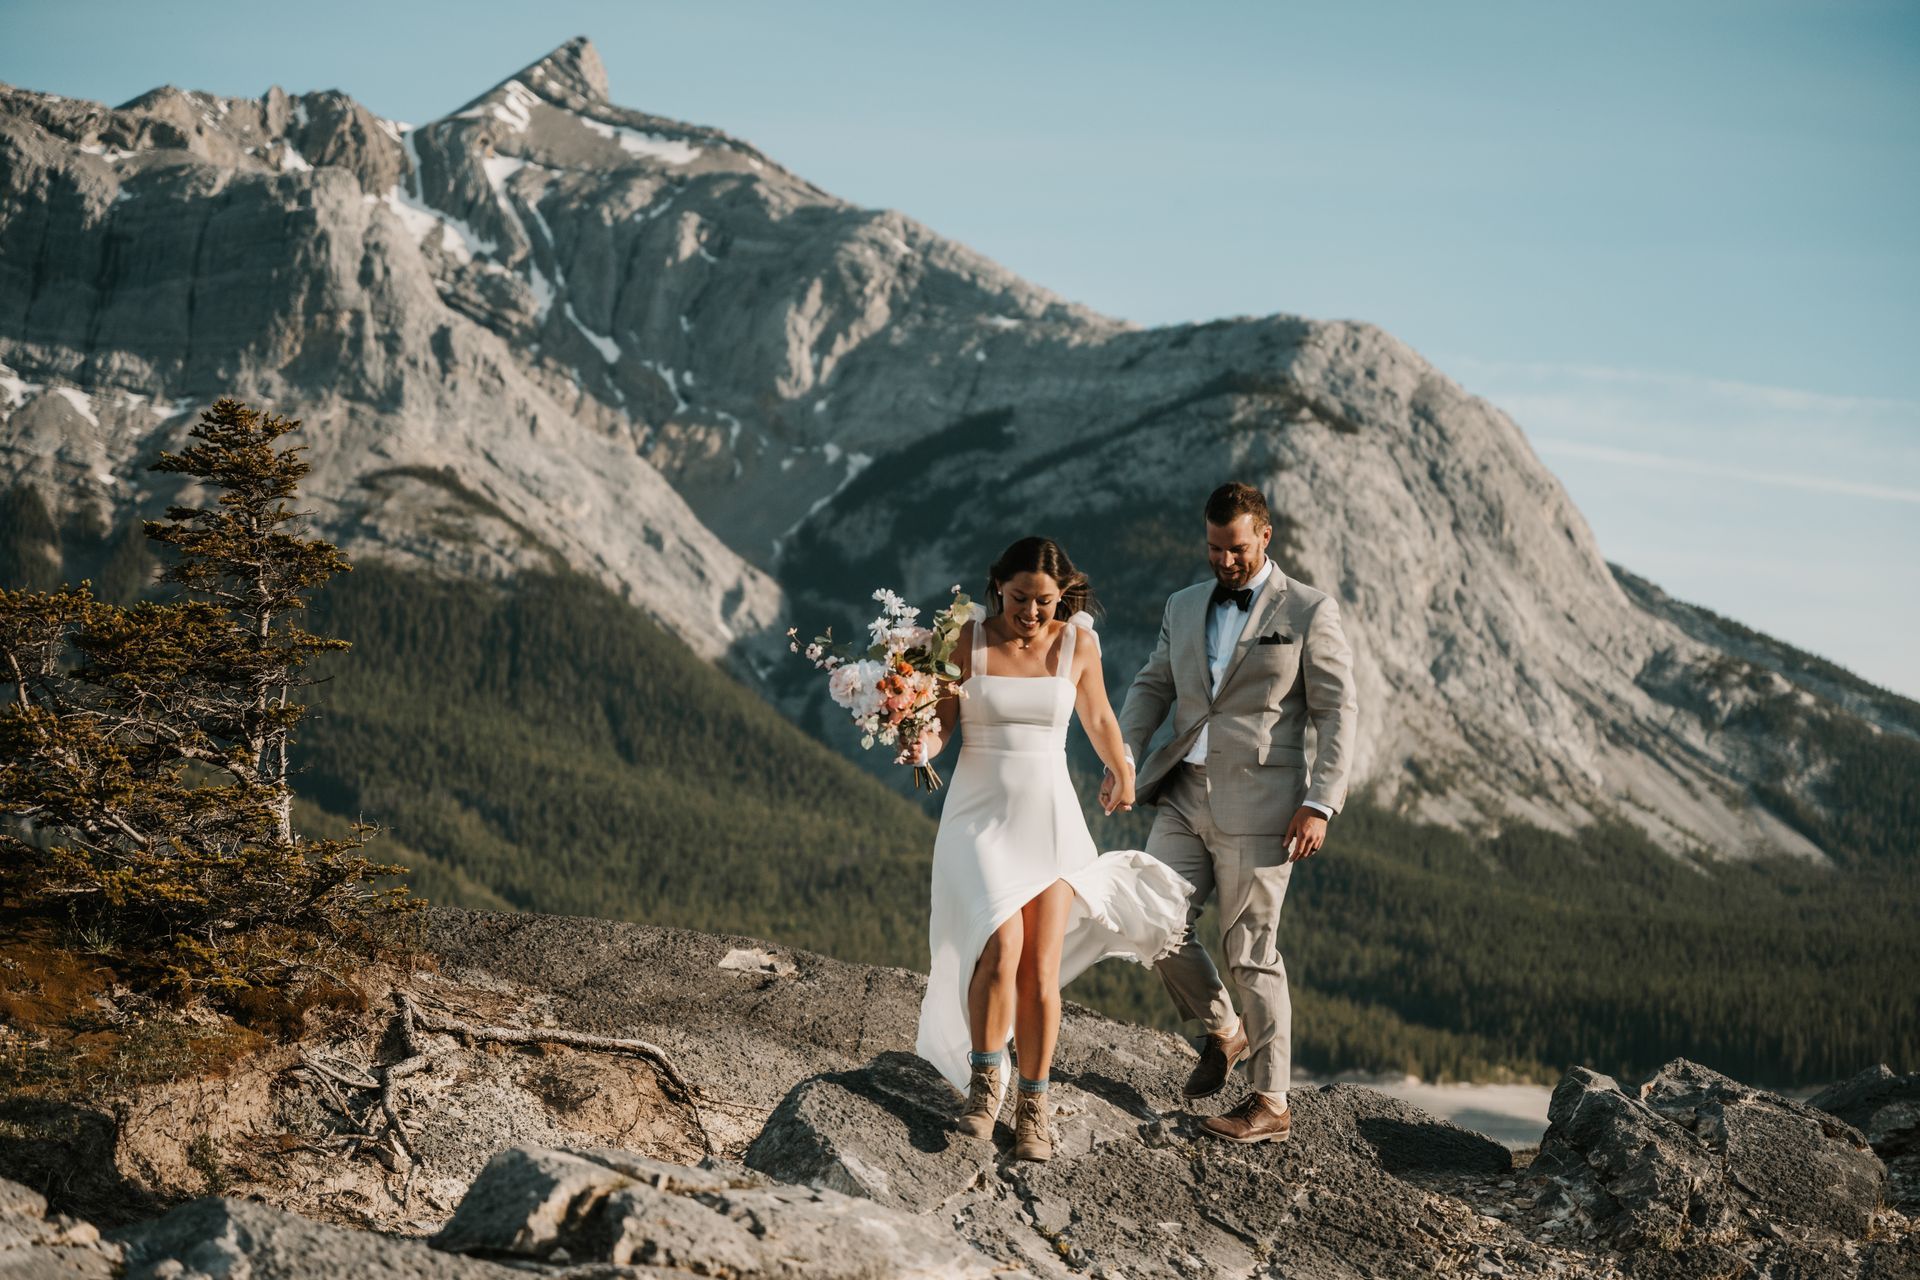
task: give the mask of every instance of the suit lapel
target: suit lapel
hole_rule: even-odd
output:
[[[1176,659],[1187,670],[1189,678],[1198,681],[1198,686],[1211,701],[1211,673],[1208,666],[1206,651],[1206,632],[1209,595],[1204,591],[1194,591],[1181,605],[1181,613],[1174,621],[1179,650]]]
[[[1259,636],[1266,633],[1288,591],[1288,580],[1276,565],[1249,613],[1227,669],[1220,683],[1220,692],[1224,693]]]

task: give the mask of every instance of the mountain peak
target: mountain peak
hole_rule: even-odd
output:
[[[590,102],[603,103],[609,101],[609,85],[602,60],[588,37],[577,36],[512,76],[542,96],[555,100],[583,99]]]

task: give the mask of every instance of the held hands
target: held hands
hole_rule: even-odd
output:
[[[1104,813],[1110,816],[1116,812],[1129,812],[1135,804],[1134,777],[1133,771],[1130,765],[1125,767],[1124,777],[1117,777],[1111,767],[1105,772],[1099,794],[1099,800]]]
[[[1327,828],[1327,819],[1314,809],[1301,806],[1293,816],[1285,836],[1285,846],[1288,850],[1290,863],[1312,857],[1324,845]]]

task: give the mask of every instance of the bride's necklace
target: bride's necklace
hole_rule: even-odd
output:
[[[1022,651],[1028,651],[1031,647],[1031,638],[1023,638],[1014,633],[1011,637],[1016,643],[1018,648]]]

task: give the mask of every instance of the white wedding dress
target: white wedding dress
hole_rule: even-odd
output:
[[[1060,983],[1063,987],[1094,962],[1117,956],[1152,965],[1182,941],[1191,884],[1139,850],[1097,854],[1069,774],[1064,744],[1076,697],[1070,674],[1077,637],[1097,641],[1083,612],[1064,631],[1054,675],[1040,677],[997,676],[988,672],[982,625],[975,621],[971,671],[959,704],[960,752],[947,793],[935,843],[929,932],[930,972],[918,1029],[917,1052],[962,1091],[969,1078],[967,994],[978,957],[998,927],[1057,880],[1065,880],[1075,892],[1061,955]]]

